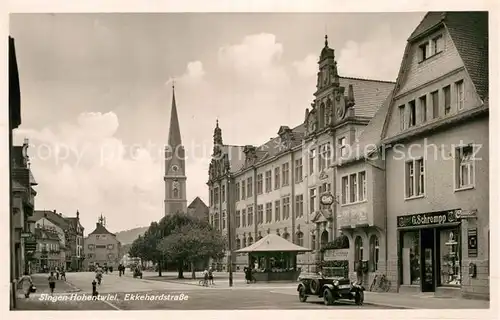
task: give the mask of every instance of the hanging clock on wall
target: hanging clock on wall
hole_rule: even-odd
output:
[[[171,168],[171,169],[173,172],[177,172],[179,169],[180,168],[176,165],[172,165]]]

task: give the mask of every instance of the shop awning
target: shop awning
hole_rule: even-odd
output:
[[[263,252],[308,252],[313,250],[296,245],[285,239],[275,234],[269,234],[255,243],[249,246],[235,251],[237,253]]]

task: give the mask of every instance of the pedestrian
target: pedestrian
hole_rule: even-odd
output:
[[[244,270],[245,274],[245,278],[248,285],[251,281],[252,273],[252,271],[250,267],[245,267]]]
[[[55,267],[56,277],[57,280],[59,280],[60,274],[59,267]]]
[[[97,285],[96,280],[95,282],[95,278],[92,282],[92,295],[93,297],[97,297],[98,295],[97,288],[96,290]]]
[[[203,284],[204,286],[208,286],[209,274],[207,269],[205,269],[203,274],[204,280]]]
[[[214,281],[213,270],[211,266],[208,271],[208,279],[212,285],[214,285]]]
[[[66,272],[64,268],[62,268],[61,271],[61,280],[65,279],[63,280],[66,281],[66,279],[65,272]]]
[[[25,271],[23,276],[19,279],[18,284],[18,286],[22,286],[22,288],[25,298],[29,298],[29,296],[34,286],[33,285],[33,281],[31,277],[28,273],[29,272]]]
[[[358,259],[358,265],[357,263],[356,271],[357,283],[360,285],[362,285],[363,279],[363,266],[361,258],[359,261]]]
[[[55,285],[56,279],[53,271],[51,271],[49,276],[48,279],[51,295],[53,295],[55,289]]]

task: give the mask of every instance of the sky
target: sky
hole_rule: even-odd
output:
[[[197,195],[208,204],[208,170],[216,118],[221,126],[224,143],[238,145],[260,145],[276,135],[280,125],[296,126],[304,121],[305,110],[312,102],[316,83],[317,61],[327,33],[330,48],[334,48],[340,76],[395,81],[407,39],[426,13],[333,13],[323,14],[245,13],[69,14],[11,14],[10,33],[15,39],[20,77],[22,104],[22,125],[14,132],[14,143],[20,145],[28,137],[32,172],[38,181],[35,209],[56,210],[73,217],[78,209],[86,234],[94,230],[99,214],[106,216],[107,228],[113,232],[144,226],[163,218],[164,182],[163,148],[167,142],[170,117],[173,78],[182,138],[186,150],[187,190],[188,205]]]

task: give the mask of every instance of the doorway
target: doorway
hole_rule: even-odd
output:
[[[422,254],[421,255],[421,280],[421,288],[422,292],[435,292],[435,273],[436,269],[435,248],[435,229],[430,228],[428,229],[421,229],[421,235],[420,237]]]

